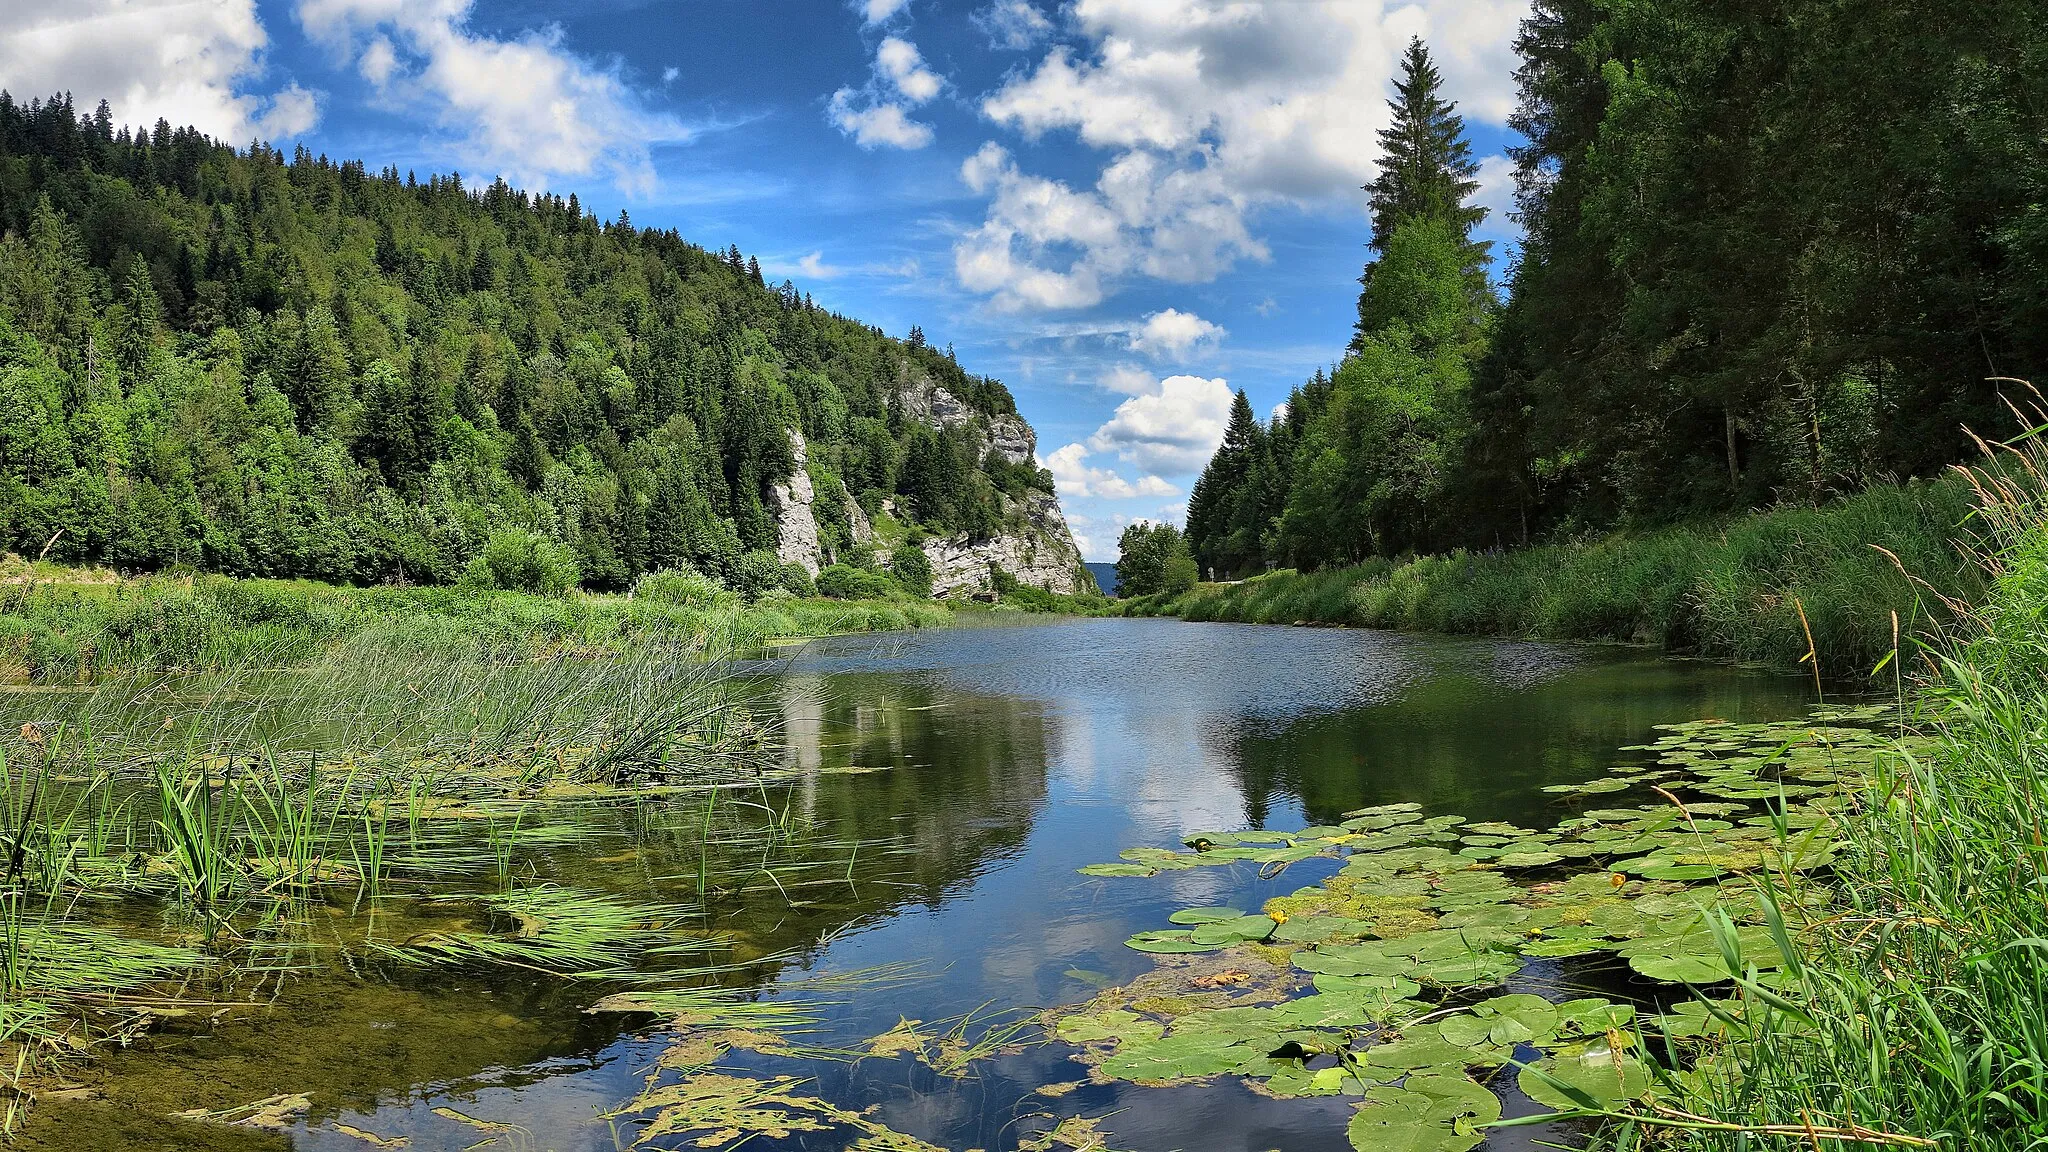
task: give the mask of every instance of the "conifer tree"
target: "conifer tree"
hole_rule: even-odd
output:
[[[1412,218],[1438,215],[1455,223],[1463,236],[1486,217],[1486,209],[1465,203],[1478,189],[1478,164],[1473,160],[1455,104],[1441,97],[1442,79],[1420,37],[1413,39],[1403,60],[1401,79],[1396,83],[1397,98],[1389,102],[1394,122],[1378,134],[1382,150],[1378,176],[1363,188],[1370,194],[1373,230],[1371,248],[1381,254],[1399,223]]]

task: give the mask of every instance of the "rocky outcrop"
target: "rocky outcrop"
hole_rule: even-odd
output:
[[[966,426],[973,430],[976,447],[975,457],[977,462],[992,449],[1011,464],[1035,461],[1035,433],[1020,416],[1009,414],[990,416],[979,413],[927,377],[906,375],[898,380],[898,398],[903,416],[944,430]]]
[[[994,590],[993,565],[1025,584],[1065,595],[1091,589],[1083,581],[1082,559],[1054,494],[1033,490],[1022,501],[1003,496],[1003,518],[1011,527],[991,540],[971,541],[963,534],[929,540],[923,546],[933,568],[935,595],[960,597]],[[904,417],[942,429],[968,428],[974,438],[977,462],[991,451],[1012,463],[1035,462],[1036,435],[1026,422],[1016,415],[989,416],[978,412],[927,378],[906,376],[899,382],[897,399]],[[799,564],[814,575],[833,558],[825,557],[814,506],[817,496],[808,468],[808,447],[799,430],[789,431],[794,467],[789,477],[768,487],[768,507],[777,524],[777,556],[784,564]],[[878,538],[869,519],[842,482],[840,486],[856,546],[875,545]]]
[[[923,548],[932,565],[934,594],[943,597],[961,597],[994,590],[993,566],[997,566],[1023,584],[1066,595],[1082,593],[1082,559],[1054,495],[1033,490],[1024,502],[1007,501],[1006,514],[1020,514],[1026,528],[1022,533],[1007,533],[982,542],[972,542],[963,534],[927,541]]]
[[[820,534],[814,512],[815,492],[808,470],[807,445],[800,431],[791,428],[788,433],[795,467],[788,479],[769,485],[769,510],[776,522],[778,531],[777,557],[784,564],[799,564],[814,576],[820,569],[821,553]]]

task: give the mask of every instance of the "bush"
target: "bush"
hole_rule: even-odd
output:
[[[816,595],[815,583],[808,570],[800,564],[790,563],[782,566],[779,588],[794,597],[810,597]]]
[[[466,567],[462,583],[468,587],[522,592],[539,596],[561,597],[580,582],[581,572],[569,548],[553,540],[518,529],[503,529],[491,533],[485,547]]]
[[[814,583],[818,594],[835,599],[849,600],[886,599],[897,590],[897,585],[888,576],[844,565],[831,565],[822,570]]]
[[[686,565],[645,574],[633,586],[631,594],[634,599],[667,606],[701,608],[713,607],[731,601],[734,597],[719,581]]]
[[[907,540],[895,549],[891,557],[889,567],[896,580],[909,593],[920,598],[927,598],[932,595],[933,583],[933,571],[928,557],[923,548]]]
[[[1188,558],[1189,570],[1196,573],[1188,545],[1182,533],[1171,525],[1140,522],[1127,527],[1119,538],[1120,556],[1116,566],[1119,594],[1128,597],[1141,597],[1165,592],[1169,564],[1179,558]]]
[[[1179,595],[1192,590],[1199,581],[1199,570],[1192,556],[1183,551],[1168,558],[1163,569],[1161,590],[1168,595]]]
[[[742,554],[733,566],[732,583],[734,590],[751,602],[757,599],[771,588],[781,587],[783,579],[783,566],[775,553],[764,549],[755,549]]]

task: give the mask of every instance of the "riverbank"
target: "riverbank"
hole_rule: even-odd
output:
[[[120,670],[159,671],[293,666],[312,660],[339,642],[374,632],[415,644],[466,643],[540,651],[609,651],[635,639],[660,635],[742,652],[779,640],[942,626],[953,622],[958,609],[945,603],[899,596],[860,600],[801,598],[775,593],[750,602],[699,579],[659,584],[637,596],[578,593],[557,597],[459,587],[346,587],[307,581],[243,579],[212,575],[120,577],[103,570],[18,565],[0,587],[0,674],[58,683]]]
[[[1674,653],[1798,668],[1813,649],[1828,676],[1865,676],[1894,648],[1894,621],[1905,636],[1948,626],[1954,613],[1940,598],[1972,604],[1984,595],[1985,581],[1970,541],[1971,492],[1954,479],[1875,488],[1821,509],[1781,509],[1711,526],[1688,526],[1503,552],[1372,561],[1353,567],[1305,573],[1282,571],[1233,584],[1204,584],[1183,595],[1135,598],[1122,605],[1126,615],[1176,616],[1193,621],[1339,625],[1445,633],[1642,644]]]
[[[2048,511],[2038,489],[2048,455],[2036,448],[2020,483],[1980,473],[1981,522],[1996,545],[1988,589],[1965,637],[1914,662],[1933,669],[1913,695],[1910,669],[1896,683],[1908,708],[1900,748],[1877,778],[1852,786],[1839,804],[1842,854],[1831,874],[1785,890],[1765,881],[1757,894],[1801,933],[1800,961],[1770,987],[1741,985],[1729,1020],[1727,1054],[1705,1074],[1686,1077],[1685,1110],[1737,1126],[1854,1124],[1877,1130],[1865,1143],[1981,1150],[2036,1148],[2048,1130],[2048,1015],[2048,855],[2042,835],[2048,800],[2048,610]],[[1808,1148],[1811,1142],[1795,1134],[1760,1143],[1729,1132],[1693,1131],[1699,1146]]]

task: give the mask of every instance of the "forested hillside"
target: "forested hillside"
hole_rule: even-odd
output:
[[[82,117],[66,97],[22,104],[0,98],[0,550],[147,569],[186,563],[233,573],[363,582],[453,580],[497,527],[521,527],[571,547],[587,586],[620,588],[645,571],[686,564],[725,578],[793,557],[776,518],[778,500],[805,493],[817,532],[800,543],[816,558],[867,562],[868,521],[889,507],[914,530],[979,542],[1059,515],[1004,385],[968,373],[914,329],[907,342],[819,308],[788,284],[766,285],[757,261],[585,213],[577,199],[398,173],[255,145],[241,151],[161,122],[145,133],[116,127],[104,106]]]
[[[1498,295],[1487,283],[1488,252],[1471,241],[1475,171],[1454,106],[1420,43],[1407,58],[1381,176],[1369,188],[1374,228],[1353,341],[1337,367],[1304,383],[1270,423],[1240,403],[1226,439],[1189,502],[1189,538],[1203,566],[1220,574],[1520,543],[1602,527],[1641,527],[1780,504],[1817,504],[1877,481],[1934,473],[1973,450],[1963,428],[1999,434],[2013,427],[2006,405],[2048,361],[2048,26],[2042,5],[1798,0],[1731,4],[1681,0],[1538,0],[1520,35],[1516,210],[1528,236]]]

